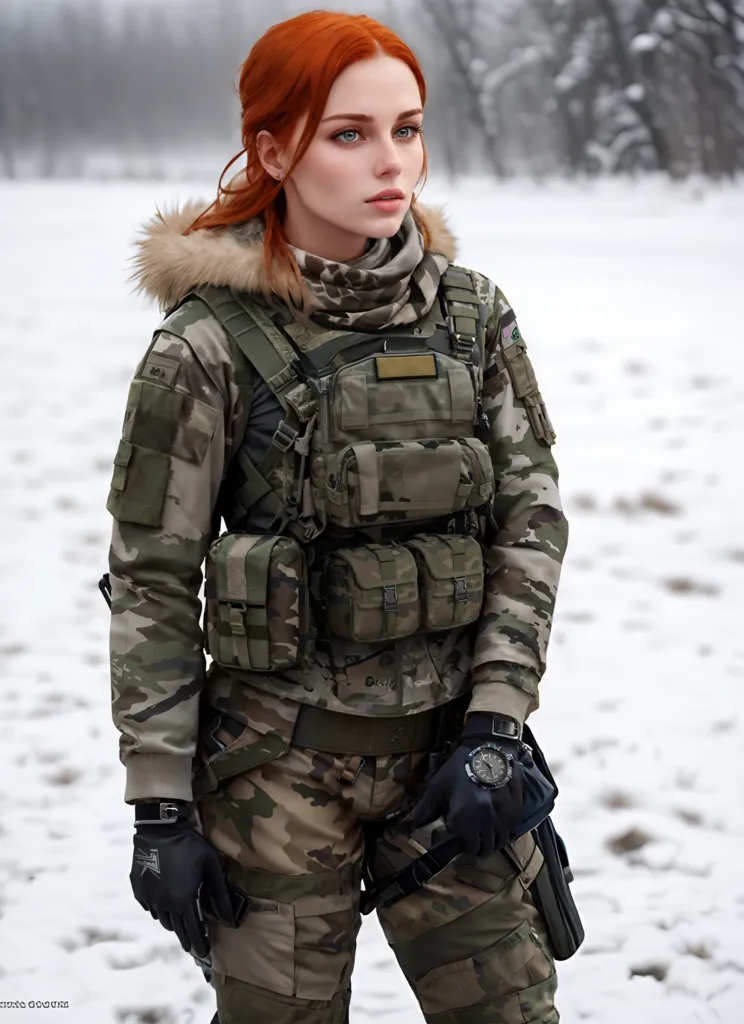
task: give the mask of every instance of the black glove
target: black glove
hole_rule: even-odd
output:
[[[414,828],[443,817],[448,833],[461,839],[465,852],[475,856],[484,856],[509,844],[510,833],[519,823],[523,810],[523,770],[517,755],[520,748],[519,740],[493,735],[489,727],[493,716],[478,712],[468,717],[458,745],[446,761],[425,784],[422,797],[410,814],[410,825]],[[512,755],[512,777],[506,785],[499,789],[487,788],[468,778],[465,768],[471,750],[486,742],[495,742],[503,752]]]
[[[208,954],[210,947],[205,928],[197,907],[200,885],[208,889],[212,904],[218,916],[228,922],[232,921],[233,913],[224,873],[215,848],[185,820],[139,824],[135,828],[133,862],[130,880],[134,895],[140,905],[168,930],[175,932],[184,950],[202,958]],[[184,802],[168,801],[185,807]]]

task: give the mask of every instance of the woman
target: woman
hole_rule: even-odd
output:
[[[414,54],[392,31],[366,16],[314,11],[275,25],[255,44],[240,73],[245,169],[204,213],[200,204],[154,218],[139,245],[138,284],[167,311],[132,381],[108,504],[115,521],[110,556],[113,714],[137,821],[132,882],[136,898],[198,958],[211,961],[220,1022],[334,1024],[347,1020],[363,864],[373,880],[400,869],[431,846],[445,825],[466,851],[425,886],[378,911],[386,935],[428,1021],[556,1021],[554,959],[529,889],[543,861],[530,833],[510,843],[524,810],[516,762],[524,719],[536,706],[567,533],[551,449],[554,437],[512,310],[500,290],[482,274],[455,266],[455,242],[440,214],[417,203],[413,192],[427,172],[422,130],[426,85]],[[423,775],[446,740],[451,746],[423,787]],[[206,558],[206,618],[201,631],[199,591]],[[204,640],[213,659],[205,674]]]

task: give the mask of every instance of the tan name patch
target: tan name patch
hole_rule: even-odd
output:
[[[402,356],[383,356],[375,358],[376,370],[378,380],[386,380],[412,378],[437,378],[437,372],[436,363],[434,355],[426,354],[422,355]]]

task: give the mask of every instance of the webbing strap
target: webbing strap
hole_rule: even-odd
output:
[[[450,264],[442,275],[441,284],[448,326],[452,340],[454,356],[465,362],[472,362],[472,354],[477,340],[480,319],[479,312],[480,302],[470,272],[465,268]]]
[[[254,743],[241,749],[224,751],[213,755],[202,769],[197,771],[192,780],[192,790],[195,797],[200,798],[216,790],[221,781],[243,773],[279,757],[288,749],[289,743],[277,734],[269,733]]]
[[[285,521],[294,517],[295,510],[279,499],[266,479],[285,453],[295,442],[299,435],[300,418],[296,410],[302,411],[301,398],[296,393],[300,381],[291,364],[296,357],[290,345],[264,312],[256,305],[247,306],[233,289],[204,285],[194,289],[194,294],[206,304],[256,372],[265,382],[281,405],[284,415],[260,464],[256,467],[240,448],[237,457],[245,479],[235,496],[236,503],[243,515],[258,501],[263,498],[272,516]]]

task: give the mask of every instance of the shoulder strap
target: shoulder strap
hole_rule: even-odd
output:
[[[451,337],[455,356],[465,362],[472,362],[476,344],[481,348],[484,319],[481,314],[481,302],[470,270],[455,264],[450,264],[443,273],[440,286],[444,302],[447,324]]]
[[[294,446],[303,455],[301,432],[303,425],[311,421],[315,403],[308,386],[301,381],[296,368],[296,355],[289,342],[262,309],[230,288],[201,285],[193,292],[206,304],[233,341],[248,364],[267,385],[281,406],[283,417],[276,429],[267,453],[256,467],[239,444],[234,452],[242,473],[242,484],[232,496],[238,515],[246,513],[256,502],[263,499],[268,509],[283,525],[299,516],[299,505],[281,501],[267,480],[271,472],[286,452]],[[241,440],[247,424],[247,415],[241,429]]]

